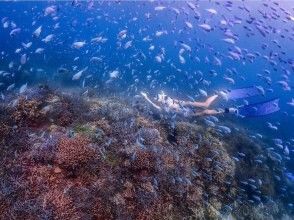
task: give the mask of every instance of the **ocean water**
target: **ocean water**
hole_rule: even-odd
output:
[[[276,195],[271,198],[261,192],[256,194],[253,189],[254,199],[239,197],[233,203],[240,201],[256,207],[260,206],[259,196],[266,207],[266,200],[282,202],[279,215],[268,215],[268,219],[272,218],[281,219],[293,218],[293,210],[294,164],[293,160],[294,144],[294,56],[294,1],[289,0],[279,1],[222,1],[0,1],[0,10],[1,23],[0,32],[0,91],[4,105],[8,106],[12,95],[19,96],[41,84],[57,90],[74,90],[83,93],[91,91],[100,96],[114,96],[131,102],[144,92],[157,104],[156,96],[163,92],[174,99],[189,101],[203,101],[208,97],[221,92],[250,87],[259,91],[259,95],[235,100],[226,100],[219,97],[212,105],[212,109],[222,109],[269,101],[275,98],[279,98],[279,111],[257,117],[242,117],[224,113],[215,115],[227,127],[234,131],[228,135],[233,136],[240,130],[248,138],[257,143],[262,142],[267,144],[263,148],[272,148],[264,153],[265,158],[271,150],[280,157],[277,168],[271,166],[267,172],[272,174],[279,169],[279,175],[274,174]],[[146,219],[142,217],[116,214],[115,219]],[[250,217],[242,216],[233,216],[237,219],[267,219],[267,215]],[[247,158],[248,163],[255,167],[254,158]],[[149,102],[143,99],[143,103],[154,111]],[[253,179],[255,175],[253,171],[246,176]],[[192,123],[195,117],[184,117]],[[184,219],[188,216],[178,216],[173,219]],[[169,114],[161,111],[162,115]]]

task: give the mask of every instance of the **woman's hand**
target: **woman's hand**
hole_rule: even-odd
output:
[[[146,100],[148,98],[147,94],[144,92],[140,92],[140,93]]]

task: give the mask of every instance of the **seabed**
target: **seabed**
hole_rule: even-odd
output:
[[[236,123],[230,134],[223,134],[205,124],[202,118],[185,118],[180,116],[172,118],[156,112],[138,96],[130,100],[120,97],[106,97],[94,95],[83,95],[78,92],[55,90],[46,86],[36,86],[29,89],[23,94],[11,94],[0,107],[0,155],[0,207],[1,219],[216,219],[290,219],[291,213],[287,213],[288,197],[280,197],[279,186],[281,181],[286,181],[283,176],[282,165],[278,158],[267,150],[267,144],[258,139],[253,139]],[[278,173],[283,177],[279,180],[275,177]],[[223,123],[233,123],[228,120]]]

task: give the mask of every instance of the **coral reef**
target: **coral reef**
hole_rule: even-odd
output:
[[[261,219],[268,213],[267,219],[277,219],[281,211],[282,203],[256,203],[245,202],[252,200],[252,191],[243,187],[241,181],[250,178],[261,179],[265,182],[260,185],[260,199],[273,198],[277,196],[273,174],[269,171],[275,162],[268,157],[262,160],[270,167],[252,165],[257,156],[264,151],[262,143],[252,142],[242,133],[224,137],[200,122],[196,124],[180,118],[176,121],[171,121],[153,114],[141,105],[132,105],[118,99],[91,97],[77,100],[75,96],[41,87],[33,88],[26,92],[26,97],[17,94],[9,101],[18,100],[14,104],[0,109],[1,158],[0,162],[6,166],[0,166],[0,207],[1,219],[206,219],[218,219],[230,214],[242,219]],[[235,158],[240,150],[248,155],[238,163]],[[249,214],[244,209],[251,209]]]
[[[78,137],[71,138],[65,137],[61,137],[57,147],[56,153],[56,157],[55,159],[57,163],[58,164],[66,169],[76,169],[80,166],[83,166],[88,163],[91,163],[93,159],[94,159],[96,154],[94,149],[90,146],[89,147],[90,142],[86,137],[80,136],[76,136]]]
[[[42,122],[44,119],[43,115],[41,112],[41,106],[42,102],[38,100],[26,100],[25,98],[21,97],[16,106],[16,110],[13,112],[12,116],[13,118],[16,122],[18,124],[21,126],[25,125],[25,124],[30,126],[35,125]]]

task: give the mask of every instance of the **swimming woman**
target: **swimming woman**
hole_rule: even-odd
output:
[[[243,105],[236,107],[221,109],[210,109],[211,104],[219,97],[225,98],[227,100],[233,100],[255,96],[259,94],[258,88],[254,87],[247,87],[245,88],[238,89],[227,91],[226,93],[220,92],[219,95],[213,95],[207,98],[204,102],[194,101],[186,101],[174,99],[168,96],[163,93],[158,94],[157,98],[154,102],[148,97],[146,93],[142,92],[141,91],[141,95],[155,108],[161,111],[179,113],[185,116],[196,116],[215,115],[225,113],[231,113],[241,117],[256,117],[271,114],[280,110],[279,105],[279,99],[277,98],[258,103]],[[193,109],[197,108],[201,110],[195,112]]]
[[[142,92],[141,91],[141,95],[155,108],[161,111],[171,112],[182,113],[187,116],[188,115],[200,116],[207,115],[214,115],[223,113],[225,111],[221,110],[209,109],[209,108],[214,101],[218,98],[218,95],[214,95],[207,98],[206,101],[202,102],[193,101],[185,101],[174,99],[166,95],[162,92],[163,93],[158,94],[157,98],[154,102],[148,97],[146,93]],[[192,108],[197,108],[202,109],[195,113],[192,110]]]

